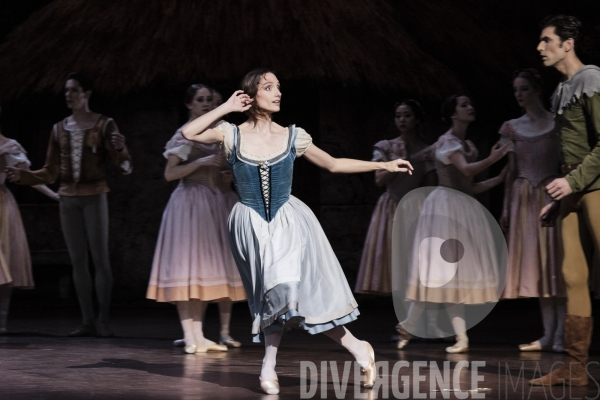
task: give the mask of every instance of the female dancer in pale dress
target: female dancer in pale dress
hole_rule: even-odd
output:
[[[228,347],[239,347],[240,343],[229,335],[232,301],[245,300],[243,285],[228,244],[226,220],[237,198],[231,187],[231,179],[225,174],[229,168],[218,145],[206,145],[185,140],[179,129],[167,144],[164,155],[168,160],[164,177],[169,181],[180,179],[180,183],[172,194],[164,213],[155,253],[147,297],[162,302],[176,302],[184,334],[184,352],[189,353],[204,353],[210,351],[226,351]],[[185,103],[190,111],[190,121],[211,110],[213,100],[210,90],[202,85],[192,85],[186,92]],[[211,300],[219,303],[221,327],[219,344],[205,338],[203,332],[203,321],[207,305]]]
[[[23,168],[28,169],[31,165],[22,146],[15,140],[6,137],[0,132],[0,336],[7,333],[7,320],[12,288],[32,289],[34,285],[31,267],[31,261],[29,249],[18,206],[10,191],[4,185],[6,177],[4,170],[7,167]],[[34,188],[54,200],[58,201],[60,196],[45,185],[35,185]]]
[[[474,198],[469,204],[463,196],[456,196],[454,190],[472,196],[490,189],[503,181],[506,173],[482,182],[474,183],[473,178],[499,160],[507,153],[509,145],[496,144],[487,158],[477,162],[478,151],[472,142],[465,139],[467,128],[475,119],[475,109],[466,95],[454,95],[445,100],[442,107],[442,116],[453,123],[451,129],[440,137],[433,147],[439,186],[425,200],[418,223],[412,252],[413,256],[407,291],[407,299],[416,302],[438,303],[445,305],[455,333],[457,342],[445,350],[450,353],[465,352],[468,348],[467,328],[464,313],[464,304],[479,304],[498,301],[498,264],[490,247],[493,242],[492,234],[480,206]],[[439,272],[434,265],[429,265],[429,270],[425,274],[419,265],[419,260],[439,260],[440,246],[436,241],[428,241],[430,247],[426,247],[416,238],[454,238],[466,230],[472,241],[471,248],[477,250],[460,258],[460,268],[449,276],[453,279],[447,284],[439,285]],[[410,332],[423,313],[423,307],[410,307],[407,319],[398,324],[397,329],[403,339],[398,347],[402,348],[411,338]],[[450,252],[458,255],[455,247]]]
[[[377,295],[389,295],[393,292],[404,294],[405,286],[397,287],[392,282],[392,242],[394,218],[397,212],[406,213],[410,215],[419,213],[422,200],[418,195],[402,202],[402,210],[398,211],[397,207],[404,195],[421,186],[436,186],[437,182],[431,150],[420,136],[418,131],[425,114],[420,104],[414,100],[403,100],[395,105],[394,122],[401,135],[395,139],[378,141],[374,146],[372,161],[388,161],[401,158],[410,161],[414,168],[413,174],[397,174],[382,170],[375,172],[375,182],[377,186],[386,186],[386,191],[379,199],[373,213],[364,245],[354,293]],[[431,337],[441,337],[440,331],[431,332]],[[435,314],[431,311],[428,315],[429,320],[435,320]],[[435,329],[436,321],[427,325]],[[403,286],[406,280],[402,280]]]
[[[559,246],[558,227],[542,227],[538,217],[542,208],[552,200],[543,188],[559,174],[559,142],[553,114],[545,110],[541,99],[543,83],[537,70],[523,70],[518,72],[513,82],[514,94],[519,105],[525,110],[525,114],[519,118],[505,122],[500,129],[501,140],[510,143],[509,168],[505,188],[504,206],[500,224],[508,234],[509,265],[506,285],[502,298],[539,297],[544,328],[544,336],[532,343],[520,345],[520,351],[539,351],[550,348],[556,352],[563,352],[564,317],[566,308],[565,294],[558,253]]]
[[[355,293],[367,294],[388,295],[392,293],[392,282],[391,261],[392,231],[394,216],[399,202],[405,194],[421,186],[436,186],[436,178],[430,149],[420,137],[418,131],[418,126],[424,117],[424,113],[419,103],[414,100],[406,100],[396,104],[394,121],[401,135],[391,140],[384,140],[377,142],[374,146],[373,157],[372,161],[389,161],[397,159],[405,159],[411,162],[415,169],[413,175],[403,174],[397,174],[382,170],[375,172],[375,182],[377,186],[386,186],[386,191],[379,199],[375,208],[364,245],[355,288]],[[417,213],[421,210],[417,208],[413,211]]]
[[[278,394],[279,386],[275,371],[276,355],[285,325],[289,322],[314,334],[322,332],[349,350],[366,374],[365,387],[372,387],[375,379],[374,351],[368,343],[355,338],[343,325],[356,319],[359,312],[340,265],[317,219],[306,205],[290,195],[294,158],[304,155],[309,161],[332,172],[341,173],[365,172],[383,169],[394,172],[411,171],[410,163],[400,159],[387,162],[368,162],[349,159],[335,159],[311,143],[311,138],[303,129],[292,126],[285,128],[272,121],[272,114],[280,110],[281,92],[277,77],[270,70],[258,69],[247,74],[242,81],[242,91],[237,91],[222,105],[192,122],[183,128],[185,138],[207,144],[222,142],[228,162],[232,165],[235,184],[240,200],[233,209],[228,221],[231,247],[245,287],[253,320],[252,331],[257,342],[261,331],[264,335],[266,349],[260,377],[261,387],[268,394]],[[210,130],[211,125],[228,113],[245,111],[250,119],[239,126],[223,122]]]

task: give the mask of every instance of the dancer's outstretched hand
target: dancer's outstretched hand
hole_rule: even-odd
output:
[[[242,112],[248,110],[251,106],[253,99],[241,90],[237,90],[239,91],[235,91],[225,104],[228,106],[230,112]]]
[[[408,172],[411,176],[414,169],[409,161],[401,159],[397,159],[392,161],[386,162],[384,164],[385,169],[390,172]]]

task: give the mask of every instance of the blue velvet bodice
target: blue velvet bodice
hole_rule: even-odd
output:
[[[227,161],[232,167],[235,187],[241,203],[251,208],[259,214],[265,221],[270,222],[275,216],[277,212],[288,200],[291,193],[293,170],[293,166],[296,156],[295,142],[297,135],[297,131],[293,125],[288,127],[288,141],[286,151],[268,160],[258,161],[246,158],[241,153],[241,141],[239,128],[235,125],[233,145],[230,155]]]

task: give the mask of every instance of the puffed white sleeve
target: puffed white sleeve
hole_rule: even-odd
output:
[[[32,165],[26,154],[26,152],[20,144],[15,141],[13,143],[5,154],[5,162],[8,167],[13,167],[18,164],[25,163],[29,167]]]
[[[296,151],[296,158],[301,157],[306,151],[312,143],[312,138],[305,130],[301,128],[297,128],[298,132],[295,143]]]
[[[189,140],[185,139],[179,130],[178,130],[172,138],[167,142],[163,156],[168,159],[169,155],[175,155],[183,161],[187,160],[192,149],[192,144]]]
[[[6,154],[6,160],[7,166],[12,167],[13,167],[18,164],[23,163],[25,163],[29,168],[31,165],[31,163],[27,157],[24,153],[16,153],[11,154]]]
[[[181,159],[182,161],[186,161],[191,151],[191,146],[187,145],[180,145],[166,150],[163,154],[164,157],[167,158],[171,155],[175,155]]]
[[[443,142],[440,146],[436,148],[435,153],[435,157],[444,164],[448,165],[452,163],[449,158],[454,152],[463,150],[463,145],[457,140],[448,139]]]
[[[215,129],[219,130],[223,135],[222,144],[223,150],[226,158],[229,158],[234,144],[234,130],[235,126],[232,124],[225,121],[219,121],[215,127]]]
[[[388,141],[383,140],[376,143],[373,147],[373,155],[371,161],[376,162],[382,161],[385,162],[390,161],[389,152],[389,145]]]

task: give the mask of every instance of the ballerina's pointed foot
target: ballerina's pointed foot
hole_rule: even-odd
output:
[[[278,379],[264,380],[260,377],[259,378],[261,388],[266,394],[273,395],[279,394],[280,388],[279,384]]]
[[[368,342],[364,342],[368,352],[369,356],[369,362],[368,366],[361,369],[361,371],[365,376],[365,382],[363,383],[363,387],[368,388],[373,388],[376,376],[376,368],[374,355],[374,351],[372,347]]]

